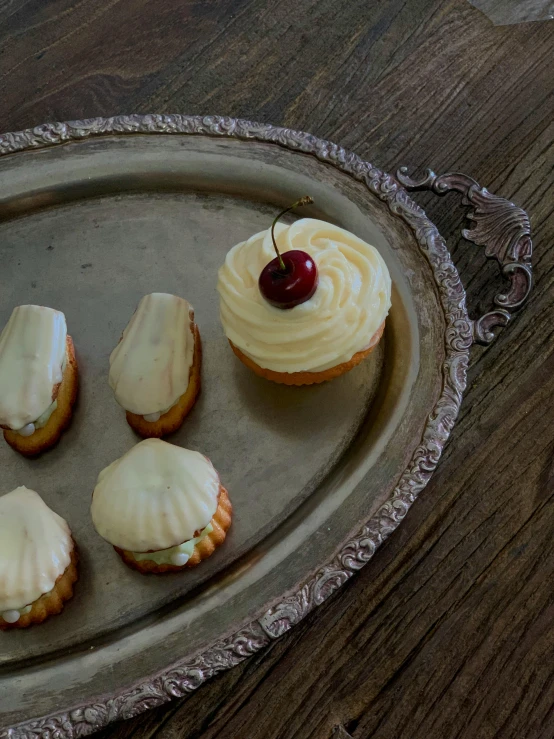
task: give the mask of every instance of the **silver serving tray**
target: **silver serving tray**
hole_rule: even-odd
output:
[[[53,124],[0,137],[0,325],[4,325],[14,305],[33,302],[64,310],[75,343],[81,374],[81,391],[73,422],[57,448],[30,462],[0,443],[1,493],[23,484],[39,491],[48,504],[68,520],[81,553],[81,569],[75,595],[62,614],[40,626],[0,634],[0,727],[0,737],[83,736],[117,718],[126,718],[192,690],[218,671],[231,667],[288,630],[361,568],[404,516],[433,473],[457,415],[465,385],[469,349],[474,340],[491,341],[493,326],[507,323],[510,308],[522,305],[531,285],[529,224],[525,213],[461,175],[428,176],[418,184],[401,173],[391,177],[342,148],[301,132],[226,118],[149,115]],[[217,468],[234,504],[234,523],[225,545],[195,571],[162,577],[143,576],[128,569],[93,529],[88,506],[98,472],[137,441],[107,384],[108,357],[142,294],[162,290],[185,296],[194,306],[203,341],[203,394],[181,430],[169,441],[206,452]],[[305,194],[313,195],[316,204],[302,213],[334,222],[374,244],[385,258],[393,279],[393,304],[383,340],[371,357],[350,373],[328,384],[306,388],[278,386],[256,377],[233,357],[219,323],[216,272],[230,246],[269,225],[277,209]],[[474,209],[475,228],[466,235],[499,259],[511,284],[492,312],[474,322],[468,318],[463,287],[438,230],[406,193],[399,180],[408,186],[461,190]]]

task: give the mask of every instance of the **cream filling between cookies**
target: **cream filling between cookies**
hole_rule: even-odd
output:
[[[146,560],[155,562],[157,564],[168,564],[176,566],[184,566],[193,554],[194,547],[213,532],[213,527],[210,522],[202,531],[199,536],[176,546],[163,550],[142,553],[136,552],[130,552],[136,561],[142,561]]]
[[[391,304],[391,280],[387,266],[377,249],[348,231],[321,220],[301,219],[289,226],[277,224],[275,230],[277,244],[282,253],[295,249],[306,251],[314,260],[318,269],[318,284],[314,294],[309,300],[289,310],[283,310],[270,305],[261,294],[258,283],[261,270],[275,257],[270,228],[231,248],[219,272],[220,316],[227,339],[260,367],[283,373],[320,372],[351,360],[355,354],[368,348],[374,335],[387,317]]]

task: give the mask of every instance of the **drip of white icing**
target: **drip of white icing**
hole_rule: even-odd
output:
[[[8,610],[2,613],[2,617],[6,622],[11,624],[16,623],[19,619],[21,614],[20,614],[19,610]]]
[[[0,614],[5,622],[12,624],[17,622],[22,615],[26,615],[32,610],[32,606],[30,605],[23,608],[8,610]]]
[[[28,437],[32,435],[35,431],[35,424],[33,423],[28,423],[22,428],[18,430],[19,435],[23,436],[24,437]]]
[[[157,422],[160,418],[162,414],[161,412],[155,412],[157,413],[146,414],[143,416],[145,421],[155,423],[153,422]]]

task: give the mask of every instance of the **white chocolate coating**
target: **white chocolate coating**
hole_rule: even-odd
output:
[[[0,497],[0,613],[23,609],[53,588],[58,577],[63,574],[70,562],[73,543],[70,530],[65,520],[49,508],[37,493],[22,486]]]
[[[136,445],[122,457],[111,464],[100,473],[93,495],[91,513],[94,525],[99,534],[114,546],[133,552],[159,551],[173,547],[195,537],[195,532],[203,530],[211,520],[217,508],[220,484],[219,477],[210,461],[200,453],[185,449],[157,439],[146,439]]]
[[[109,383],[114,392],[117,402],[126,410],[139,415],[148,415],[164,412],[173,406],[187,390],[194,353],[194,336],[192,328],[193,313],[190,304],[184,299],[166,293],[153,293],[143,297],[123,333],[122,339],[110,355]]]
[[[348,231],[323,221],[314,219],[301,219],[289,226],[277,223],[275,230],[276,240],[281,253],[296,249],[306,251],[314,260],[318,269],[318,285],[314,294],[309,300],[289,310],[283,310],[270,305],[259,292],[258,281],[261,271],[275,257],[270,228],[231,248],[219,273],[220,314],[225,333],[234,345],[261,367],[280,372],[323,371],[350,360],[354,354],[369,347],[371,339],[385,319],[390,308],[391,282],[387,266],[377,250]]]
[[[0,335],[0,424],[15,430],[20,429],[37,420],[52,403],[54,386],[61,382],[63,374],[62,365],[64,361],[66,349],[67,326],[64,314],[59,311],[46,307],[31,305],[23,305],[14,309],[8,322]]]

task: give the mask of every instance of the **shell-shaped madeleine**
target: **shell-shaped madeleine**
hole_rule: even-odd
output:
[[[193,312],[189,303],[182,298],[166,293],[153,293],[143,297],[123,333],[121,340],[110,356],[109,383],[114,392],[117,402],[126,410],[141,416],[166,411],[187,391],[190,371],[193,361],[195,339],[192,324]]]
[[[14,309],[8,322],[0,335],[0,424],[16,430],[38,419],[51,404],[54,386],[62,381],[62,365],[66,349],[67,326],[64,313],[47,307],[31,305],[22,305]]]
[[[0,497],[0,612],[25,607],[53,588],[58,577],[65,571],[71,560],[71,553],[74,546],[69,527],[65,520],[49,508],[35,491],[22,486]]]
[[[95,528],[102,537],[118,548],[135,552],[155,551],[170,548],[194,537],[196,531],[203,529],[210,521],[216,510],[220,484],[218,475],[210,461],[200,453],[185,449],[157,439],[148,439],[139,443],[100,473],[93,495],[91,513]]]

